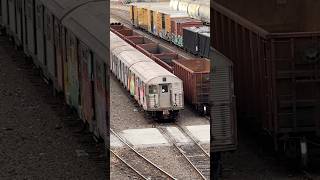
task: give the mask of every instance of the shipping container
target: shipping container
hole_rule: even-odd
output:
[[[199,27],[192,27],[184,28],[183,31],[183,46],[185,50],[195,55],[197,55],[199,52],[199,33],[201,32],[205,32],[209,33],[210,32],[210,28],[207,26],[203,26]]]
[[[276,150],[283,150],[289,140],[293,138],[302,143],[310,136],[320,136],[320,29],[320,23],[318,23],[318,10],[320,6],[320,2],[311,0],[276,1],[271,3],[267,0],[258,1],[252,0],[216,0],[211,3],[211,13],[213,20],[212,27],[214,27],[211,42],[214,47],[233,61],[235,68],[235,87],[237,98],[237,107],[238,115],[257,127],[265,130],[272,135]]]
[[[236,105],[236,98],[234,92],[234,82],[233,65],[232,61],[213,48],[210,48],[210,88],[209,102],[210,106],[211,136],[211,143],[213,152],[223,152],[227,151],[236,150],[238,142],[237,137],[237,128]]]
[[[210,83],[209,79],[210,69],[210,61],[207,59],[178,59],[173,61],[173,68],[174,74],[180,78],[183,82],[185,97],[186,101],[194,106],[200,112],[204,113],[208,112],[209,102],[209,93]]]
[[[171,29],[170,38],[173,43],[181,47],[183,47],[183,28],[190,27],[198,27],[203,26],[203,23],[201,21],[187,17],[188,18],[172,18],[171,21]]]
[[[177,18],[188,17],[188,14],[186,13],[173,10],[158,10],[157,19],[157,27],[158,35],[162,38],[166,40],[171,41],[170,37],[171,27],[171,19],[173,18]]]

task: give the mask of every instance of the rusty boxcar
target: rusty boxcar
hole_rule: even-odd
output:
[[[215,0],[211,5],[213,33],[212,45],[234,62],[235,68],[237,104],[239,115],[247,120],[252,119],[251,123],[266,130],[273,137],[275,150],[284,150],[284,152],[295,152],[289,155],[303,157],[303,163],[305,163],[307,141],[309,137],[319,136],[320,131],[320,26],[317,10],[320,6],[320,2],[312,0],[274,1],[264,0],[260,1],[248,0]]]
[[[204,113],[208,112],[209,96],[210,80],[209,82],[210,66],[210,61],[202,59],[178,59],[173,61],[173,68],[174,74],[178,76],[179,78],[183,80],[184,84],[184,90],[186,101],[195,106],[196,109]]]

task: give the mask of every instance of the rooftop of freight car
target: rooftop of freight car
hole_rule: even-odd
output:
[[[169,2],[137,2],[135,3],[130,3],[130,5],[138,7],[160,7],[164,6],[165,8],[165,6],[170,7],[169,4]]]
[[[190,31],[201,33],[207,32],[210,33],[210,27],[208,26],[203,26],[199,27],[187,27],[183,28],[186,29]]]
[[[160,9],[157,11],[163,14],[169,15],[171,17],[189,17],[189,15],[185,12],[178,11],[169,9]]]
[[[178,23],[189,22],[200,22],[202,21],[189,17],[179,17],[181,18],[176,18],[171,20],[174,21]]]
[[[194,73],[209,73],[210,71],[210,61],[207,59],[192,59],[188,60],[184,59],[178,59],[173,61],[178,64],[188,70]]]
[[[236,0],[238,1],[230,0],[214,0],[218,3],[224,7],[216,5],[214,6],[223,11],[223,14],[233,14],[229,10],[230,10],[253,23],[258,26],[271,33],[277,33],[300,32],[309,32],[320,31],[319,14],[320,5],[320,1],[316,0],[276,0],[272,1],[268,0]],[[213,8],[213,3],[211,5]]]

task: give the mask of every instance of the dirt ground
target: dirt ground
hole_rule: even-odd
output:
[[[63,102],[63,97],[54,97],[50,88],[40,77],[38,72],[33,66],[31,61],[24,58],[21,52],[14,51],[13,47],[6,37],[0,36],[0,179],[106,179],[106,156],[103,143],[96,143],[89,132],[83,129],[81,121],[77,117]]]

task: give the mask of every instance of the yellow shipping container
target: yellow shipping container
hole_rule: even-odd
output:
[[[171,33],[171,18],[176,18],[189,17],[187,13],[174,11],[169,11],[171,12],[166,12],[164,13],[165,19],[165,27],[163,28],[163,32],[164,34],[163,35],[169,40],[171,40],[167,38],[171,38],[170,37]]]

